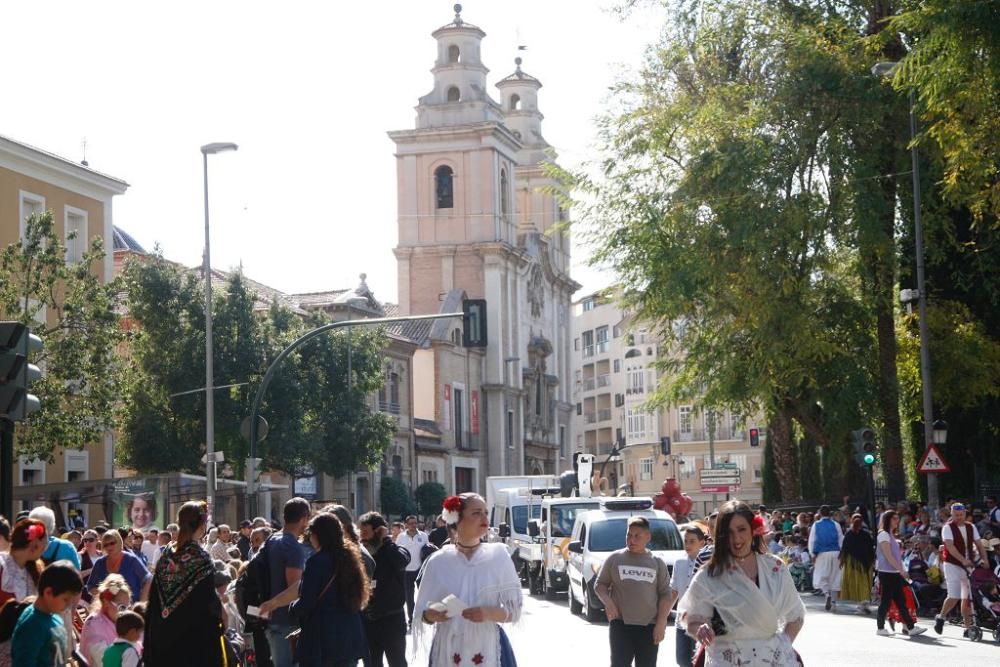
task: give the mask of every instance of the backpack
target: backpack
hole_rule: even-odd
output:
[[[269,540],[264,543],[259,552],[254,555],[238,578],[235,585],[235,601],[240,614],[249,629],[266,627],[266,621],[256,616],[247,614],[247,607],[252,606],[259,606],[263,602],[271,598]]]
[[[11,598],[0,607],[0,644],[11,640],[16,624],[24,610],[32,604],[34,597],[29,601],[25,600],[19,602]]]

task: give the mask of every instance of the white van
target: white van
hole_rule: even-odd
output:
[[[569,584],[568,588],[569,606],[571,613],[578,614],[582,612],[589,621],[597,621],[603,613],[603,604],[595,593],[596,576],[608,555],[626,547],[627,525],[629,517],[644,516],[650,523],[652,538],[648,546],[653,555],[664,560],[671,572],[676,561],[686,557],[681,536],[674,519],[664,511],[652,509],[652,500],[648,498],[609,498],[603,500],[601,509],[591,510],[577,514],[570,542],[567,548],[569,555],[568,572]]]

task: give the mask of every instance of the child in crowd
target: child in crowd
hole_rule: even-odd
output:
[[[791,546],[788,551],[788,557],[789,569],[797,590],[802,591],[809,591],[812,587],[812,570],[811,557],[808,551],[804,546],[804,540],[800,537],[793,537]]]
[[[16,625],[11,642],[12,663],[22,667],[48,667],[66,664],[69,660],[68,631],[59,615],[76,602],[83,589],[83,582],[76,567],[69,561],[62,560],[51,563],[43,570],[38,581],[39,594],[33,605],[24,610]]]
[[[115,623],[117,638],[107,649],[104,654],[102,667],[136,667],[140,664],[141,654],[140,643],[144,629],[144,621],[141,615],[133,611],[124,611],[119,614]]]

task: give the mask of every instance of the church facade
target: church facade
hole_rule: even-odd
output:
[[[400,314],[427,314],[460,311],[462,298],[487,299],[489,343],[483,351],[461,348],[460,320],[436,320],[413,360],[416,482],[439,481],[451,492],[484,489],[486,476],[562,472],[568,465],[571,412],[571,296],[580,286],[569,277],[570,246],[565,213],[552,189],[559,187],[544,166],[555,157],[542,135],[538,95],[542,82],[523,71],[518,57],[515,71],[497,82],[498,101],[487,90],[488,71],[480,59],[484,31],[462,19],[460,5],[453,20],[432,33],[437,45],[432,90],[418,100],[415,128],[391,132],[397,163],[398,225],[397,265]]]

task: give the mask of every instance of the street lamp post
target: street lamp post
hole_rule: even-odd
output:
[[[204,257],[205,305],[205,331],[206,381],[205,385],[206,433],[205,449],[206,471],[206,500],[209,507],[209,517],[214,510],[215,490],[214,413],[214,381],[212,315],[212,287],[211,272],[208,179],[208,155],[228,151],[235,151],[239,147],[234,143],[210,143],[200,147],[203,158],[205,240]]]
[[[921,196],[919,166],[919,157],[916,144],[917,126],[914,98],[912,89],[909,94],[909,120],[914,208],[914,225],[918,314],[919,320],[918,324],[920,347],[920,360],[924,437],[924,446],[925,450],[933,443],[934,425],[932,394],[932,383],[929,347],[929,331],[927,317],[927,297],[925,285],[925,269],[921,209]],[[927,473],[928,503],[932,509],[937,509],[940,503],[937,473]],[[888,77],[893,75],[899,62],[878,62],[872,68],[872,73],[877,76]]]

